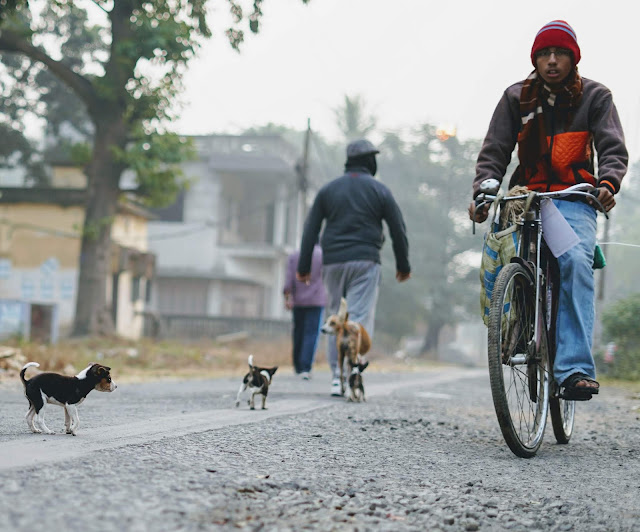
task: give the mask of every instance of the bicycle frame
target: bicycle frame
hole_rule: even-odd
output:
[[[520,233],[518,257],[527,268],[531,270],[532,276],[531,282],[534,286],[535,300],[534,315],[535,323],[533,340],[537,351],[540,347],[541,341],[541,327],[546,327],[544,318],[541,313],[541,291],[543,276],[541,265],[542,235],[540,209],[539,202],[535,201],[524,215],[524,220],[518,224],[522,226]],[[509,365],[527,365],[532,350],[528,345],[526,353],[510,357]]]
[[[509,201],[529,199],[530,203],[524,215],[523,220],[517,223],[522,227],[520,233],[518,258],[512,260],[520,262],[532,272],[532,281],[536,295],[534,312],[535,320],[534,336],[536,349],[540,348],[541,336],[541,326],[546,326],[544,316],[541,311],[541,301],[540,297],[544,275],[541,265],[543,242],[543,235],[541,213],[541,201],[545,198],[551,199],[571,196],[584,197],[596,203],[607,219],[608,216],[603,206],[591,192],[594,188],[587,184],[578,184],[561,191],[541,193],[533,192],[534,198],[530,198],[530,194],[502,197],[484,194],[477,196],[483,200],[478,206],[491,203],[498,199],[501,205]],[[527,364],[528,356],[531,350],[529,348],[525,354],[520,354],[515,357],[510,357],[509,364],[514,365],[520,365]],[[548,313],[548,320],[553,316]],[[551,339],[553,343],[555,348],[555,339]],[[543,300],[547,301],[547,293]],[[532,241],[535,245],[532,250]]]

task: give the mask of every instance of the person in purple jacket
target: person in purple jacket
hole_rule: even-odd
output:
[[[324,308],[326,304],[326,295],[322,277],[322,248],[316,243],[312,253],[310,278],[307,283],[296,280],[296,270],[299,259],[299,251],[290,254],[288,258],[284,289],[285,307],[293,312],[293,329],[292,333],[293,349],[293,363],[295,372],[305,380],[309,379],[313,364],[318,341]]]

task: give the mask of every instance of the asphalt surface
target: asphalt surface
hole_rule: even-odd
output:
[[[599,531],[640,530],[640,402],[623,390],[604,386],[599,397],[578,407],[575,433],[569,445],[556,445],[550,426],[538,455],[529,461],[515,457],[503,442],[493,410],[486,369],[441,368],[422,373],[395,374],[365,373],[368,402],[357,405],[329,396],[329,375],[321,374],[306,382],[284,372],[275,375],[266,411],[250,411],[244,401],[237,410],[233,405],[240,379],[123,384],[112,394],[93,392],[79,408],[80,426],[77,437],[61,434],[49,436],[30,434],[24,418],[28,406],[18,382],[0,384],[3,415],[0,419],[0,531],[47,530],[283,530],[554,530]],[[61,432],[64,418],[60,407],[49,406],[47,413],[48,428]]]

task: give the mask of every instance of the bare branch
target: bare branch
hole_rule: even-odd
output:
[[[89,110],[95,109],[97,102],[96,95],[92,84],[85,78],[75,72],[65,64],[52,58],[42,49],[33,45],[15,33],[7,30],[0,30],[0,51],[24,54],[31,59],[42,63],[57,77],[77,94],[85,103]]]
[[[109,12],[109,11],[105,9],[99,0],[90,0],[105,13],[108,14]]]

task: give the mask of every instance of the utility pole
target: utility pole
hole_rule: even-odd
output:
[[[301,241],[304,223],[307,213],[308,170],[309,166],[309,148],[311,132],[310,122],[310,118],[307,119],[307,128],[305,136],[302,160],[296,165],[297,181],[297,206],[296,241],[299,247]]]
[[[598,294],[598,300],[601,304],[604,302],[605,290],[605,268],[603,268],[600,273],[599,281]],[[611,218],[612,214],[609,212],[609,218],[606,218],[604,224],[603,242],[609,242],[609,234]],[[607,249],[607,244],[602,244],[603,249],[602,250],[606,259],[606,253],[604,253]]]
[[[594,324],[595,331],[594,338],[594,348],[599,349],[602,344],[602,313],[604,309],[605,290],[606,278],[606,267],[600,270],[599,275],[598,289],[596,305],[596,320]],[[602,250],[606,258],[606,251],[608,248],[607,244],[603,244],[609,241],[610,224],[612,214],[610,211],[609,217],[605,219],[602,243]]]

